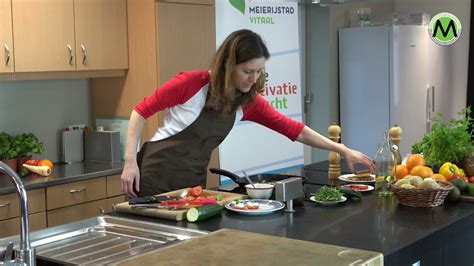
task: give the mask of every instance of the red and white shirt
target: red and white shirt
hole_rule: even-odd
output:
[[[163,124],[156,132],[150,141],[158,141],[174,135],[180,132],[196,120],[204,107],[209,87],[210,78],[208,70],[200,71],[180,72],[171,79],[155,90],[155,92],[145,98],[135,106],[135,110],[146,119],[155,113],[166,109]],[[236,118],[234,124],[238,121],[252,121],[278,132],[287,137],[294,142],[304,127],[303,123],[290,119],[277,111],[260,95],[257,96],[254,102],[239,107],[236,112]]]

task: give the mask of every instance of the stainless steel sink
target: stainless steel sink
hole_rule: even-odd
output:
[[[145,222],[104,215],[88,219],[31,233],[31,244],[36,250],[37,259],[63,264],[111,264],[121,262],[132,259],[136,256],[155,251],[168,245],[171,245],[195,237],[206,235],[208,232],[155,223]],[[17,236],[0,240],[0,247],[5,246],[10,242],[14,242],[16,244],[14,248],[18,248],[19,240]]]

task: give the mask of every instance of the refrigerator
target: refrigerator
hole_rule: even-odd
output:
[[[412,145],[422,139],[425,133],[429,132],[431,128],[431,120],[436,113],[449,114],[450,109],[449,90],[449,69],[445,68],[449,54],[431,40],[426,26],[404,25],[395,26],[376,26],[339,29],[339,73],[341,142],[349,147],[363,152],[373,159],[385,133],[391,127],[398,124],[403,130],[399,147],[402,157],[411,152]]]

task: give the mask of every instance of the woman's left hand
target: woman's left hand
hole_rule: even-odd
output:
[[[372,174],[374,171],[374,165],[371,159],[366,155],[361,152],[345,147],[346,148],[344,152],[342,153],[341,154],[350,170],[354,173],[355,171],[354,165],[357,164],[365,164]]]

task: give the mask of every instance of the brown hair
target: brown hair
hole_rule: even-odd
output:
[[[240,106],[254,101],[258,93],[262,93],[264,89],[265,77],[264,70],[261,74],[255,84],[253,84],[249,92],[243,94],[238,92],[234,83],[234,72],[236,65],[255,59],[263,57],[267,60],[270,56],[267,48],[261,37],[256,33],[247,29],[243,29],[234,32],[229,35],[219,47],[214,57],[210,68],[211,72],[210,77],[210,93],[205,106],[212,107],[221,113],[232,113]]]

